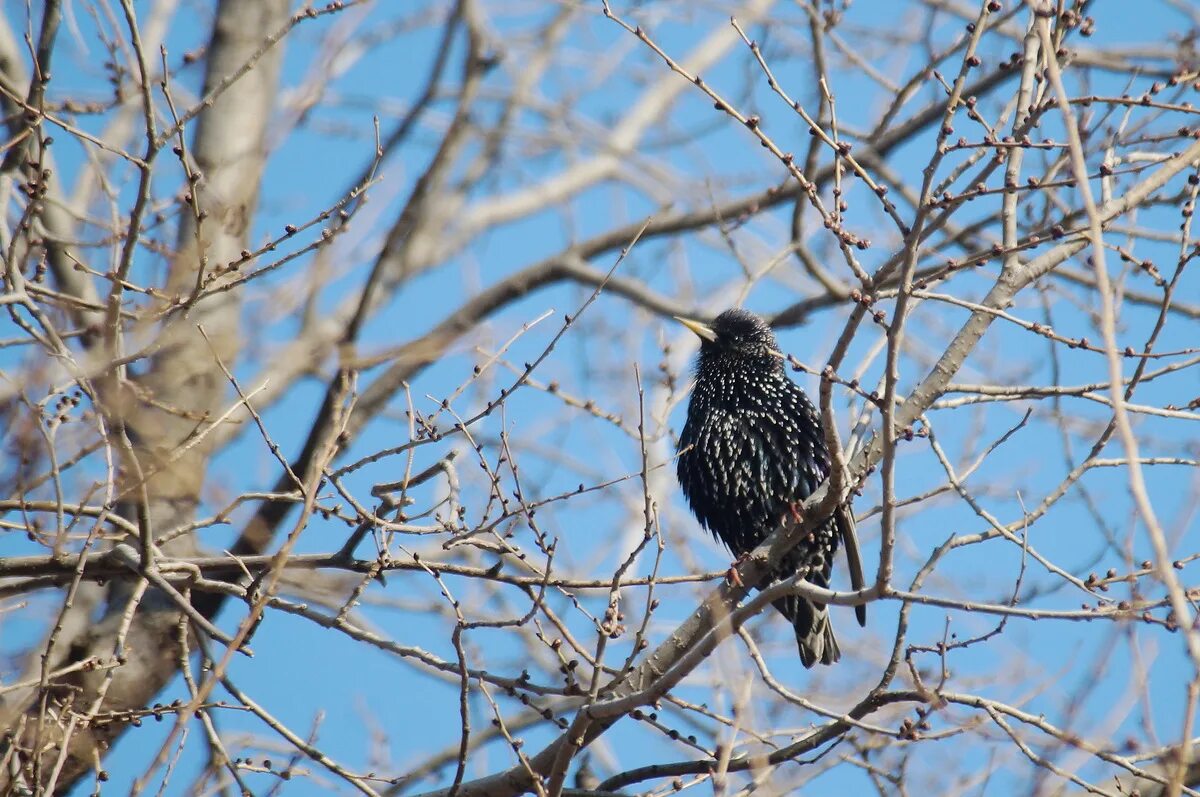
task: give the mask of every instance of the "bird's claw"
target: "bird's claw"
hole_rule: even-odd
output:
[[[798,525],[803,523],[803,502],[794,502],[789,504],[788,508],[793,521]]]
[[[750,558],[750,552],[744,552],[737,557],[731,564],[725,576],[727,583],[740,588],[745,586],[738,572],[738,567]]]

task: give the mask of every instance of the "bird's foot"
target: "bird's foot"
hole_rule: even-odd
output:
[[[792,519],[798,525],[802,524],[804,519],[803,514],[803,502],[793,502],[789,504],[788,509]]]
[[[731,564],[726,574],[726,581],[730,584],[739,587],[745,586],[738,572],[737,568],[749,559],[751,552],[747,551],[739,555]]]

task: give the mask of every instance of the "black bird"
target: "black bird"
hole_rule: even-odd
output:
[[[830,475],[830,460],[818,412],[801,388],[791,381],[771,329],[762,318],[744,309],[730,309],[717,316],[711,326],[687,319],[677,319],[701,338],[695,383],[679,445],[676,474],[696,519],[739,557],[753,550]],[[809,567],[805,580],[822,587],[829,587],[833,558],[840,540],[845,542],[853,588],[860,589],[863,581],[852,512],[844,506],[797,545],[759,587],[795,575],[801,567]],[[837,662],[840,651],[824,604],[815,604],[797,595],[776,600],[773,606],[793,624],[804,667]],[[857,606],[859,625],[865,625],[865,606]]]

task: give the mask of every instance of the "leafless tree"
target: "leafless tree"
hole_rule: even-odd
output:
[[[1196,622],[1200,438],[1200,239],[1191,225],[1200,185],[1200,10],[1187,1],[909,0],[331,3],[9,2],[0,32],[4,293],[0,391],[5,427],[0,525],[0,791],[6,794],[327,792],[439,795],[769,793],[1196,795],[1200,643]],[[770,316],[798,378],[818,401],[836,456],[831,480],[735,571],[679,501],[672,457],[695,344],[670,316],[707,317],[742,302]],[[748,591],[813,525],[852,501],[867,555],[867,586],[824,591],[799,578]],[[769,602],[792,590],[831,604],[845,654],[838,666],[805,671]],[[283,676],[312,685],[273,702],[256,693]],[[378,659],[394,668],[387,684],[363,679],[359,668]],[[857,632],[848,607],[867,603],[872,621]],[[347,709],[345,694],[378,698]]]

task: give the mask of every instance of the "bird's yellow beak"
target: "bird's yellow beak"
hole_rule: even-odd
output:
[[[683,317],[675,316],[674,318],[691,331],[703,340],[710,342],[716,342],[716,335],[710,327],[700,322]]]

